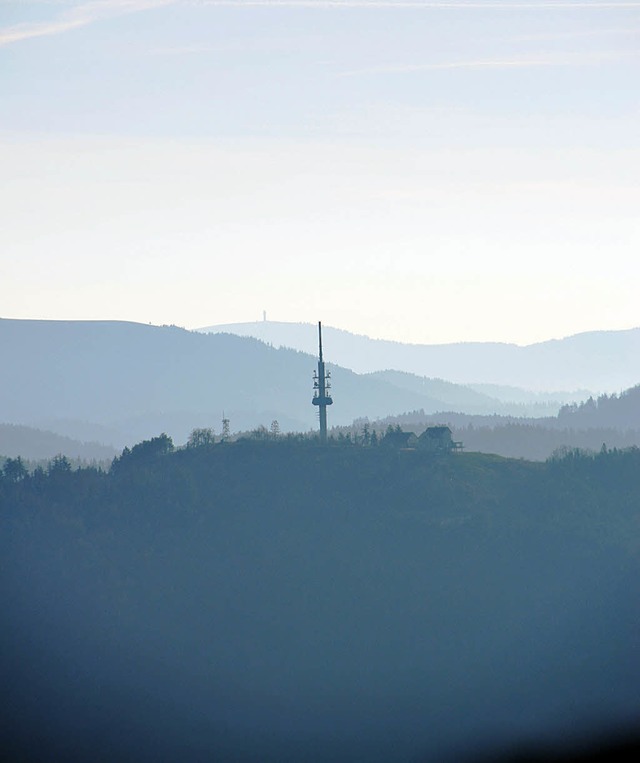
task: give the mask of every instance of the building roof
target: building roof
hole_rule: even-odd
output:
[[[407,445],[411,440],[417,438],[413,432],[398,431],[394,430],[385,434],[384,439],[384,443],[395,445],[402,447]]]
[[[419,436],[422,438],[426,437],[431,438],[441,438],[448,435],[451,436],[452,433],[450,427],[443,425],[439,425],[437,426],[429,427]]]

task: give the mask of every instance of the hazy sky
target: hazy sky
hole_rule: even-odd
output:
[[[205,0],[0,0],[0,317],[109,318],[194,326],[261,319],[263,308],[273,320],[322,321],[368,335],[411,341],[503,340],[523,343],[599,328],[629,328],[640,323],[640,2],[429,2],[394,0],[209,1]]]

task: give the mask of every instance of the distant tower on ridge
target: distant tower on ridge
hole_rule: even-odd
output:
[[[319,408],[320,435],[320,439],[322,443],[326,443],[327,439],[327,414],[326,410],[327,406],[332,405],[333,401],[329,393],[331,387],[330,378],[330,372],[325,372],[325,365],[323,360],[321,322],[318,323],[319,345],[319,356],[317,370],[314,374],[314,396],[311,403]]]
[[[221,441],[225,442],[229,440],[231,435],[230,425],[230,421],[225,415],[223,411],[222,424]]]

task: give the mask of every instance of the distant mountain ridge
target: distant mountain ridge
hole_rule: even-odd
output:
[[[604,392],[618,391],[632,386],[640,381],[640,328],[615,331],[593,331],[525,346],[504,343],[482,342],[431,345],[407,344],[386,340],[373,339],[329,326],[323,326],[327,355],[334,362],[362,374],[391,369],[428,377],[436,377],[462,384],[481,384],[508,385],[538,391],[589,389]],[[311,353],[315,352],[317,338],[315,324],[263,321],[209,326],[197,330],[212,333],[223,332],[253,337],[278,347],[289,347]]]
[[[292,349],[276,349],[254,339],[225,334],[206,334],[173,327],[110,321],[39,321],[1,319],[0,324],[0,350],[4,361],[0,369],[0,421],[37,427],[82,440],[95,440],[117,447],[166,431],[179,443],[185,441],[191,429],[202,426],[219,427],[223,410],[235,431],[249,429],[277,419],[282,430],[309,430],[318,426],[311,400],[315,357]],[[376,418],[417,408],[434,412],[447,404],[424,391],[407,389],[375,376],[360,376],[331,362],[336,402],[330,413],[330,424],[348,424],[361,416]]]
[[[311,399],[316,356],[291,349],[277,349],[255,339],[225,333],[205,334],[175,327],[104,321],[26,321],[1,319],[0,324],[0,392],[0,422],[33,427],[87,443],[101,443],[118,449],[166,431],[178,445],[185,442],[193,427],[213,427],[219,434],[223,410],[230,419],[232,431],[247,431],[277,419],[282,431],[307,431],[318,427]],[[392,417],[401,422],[434,421],[490,429],[509,424],[508,442],[498,445],[507,455],[549,455],[549,444],[633,444],[637,441],[636,393],[623,396],[622,402],[605,401],[596,421],[589,405],[566,409],[562,421],[555,417],[560,406],[546,395],[488,385],[467,386],[399,371],[384,371],[361,375],[330,362],[335,402],[330,411],[329,425],[351,426],[354,420],[380,420]],[[588,438],[549,434],[534,453],[526,443],[514,444],[513,422],[499,417],[520,417],[533,414],[540,418],[521,423],[551,430],[597,428]],[[497,448],[495,436],[487,434],[484,441],[465,436],[470,447]],[[55,452],[76,455],[78,442],[50,443]],[[635,433],[614,439],[599,429],[621,425]],[[26,440],[21,453],[13,447],[0,455],[38,457]],[[332,360],[333,348],[330,340],[325,341],[326,358]],[[497,396],[520,396],[520,401],[508,404]],[[619,414],[602,416],[605,410]]]

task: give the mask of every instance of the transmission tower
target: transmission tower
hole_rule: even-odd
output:
[[[231,435],[230,428],[230,419],[226,418],[224,412],[223,413],[222,424],[221,441],[224,442],[229,440]]]
[[[325,444],[327,440],[327,406],[332,405],[333,401],[329,392],[331,388],[330,373],[325,371],[325,365],[323,360],[322,339],[321,322],[318,323],[319,345],[319,356],[317,370],[314,374],[313,378],[314,382],[314,396],[312,400],[312,404],[318,407],[319,412],[320,434],[320,441]]]

